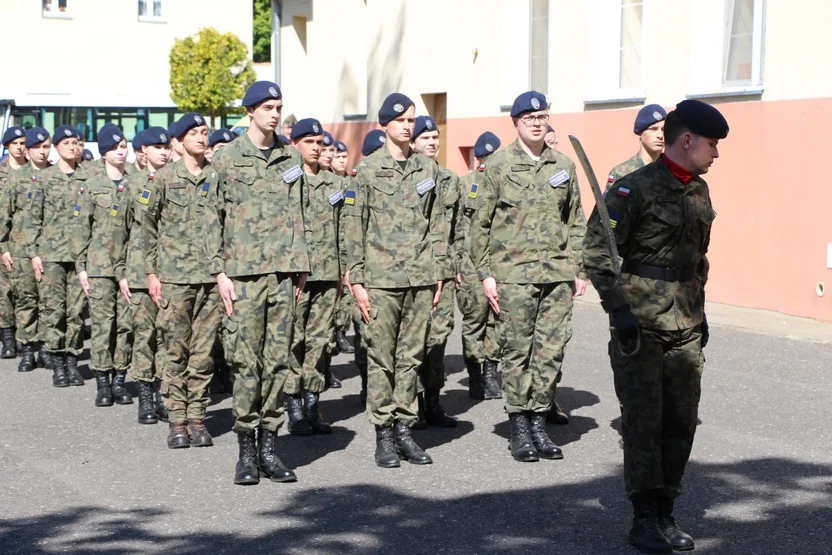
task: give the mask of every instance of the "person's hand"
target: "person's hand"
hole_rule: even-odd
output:
[[[701,337],[701,347],[705,348],[709,341],[709,325],[706,316],[703,312],[703,320],[700,325]]]
[[[79,280],[82,287],[83,293],[84,291],[85,296],[89,297],[89,281],[88,276],[86,271],[81,271],[78,275]]]
[[[127,302],[130,303],[131,297],[131,293],[127,279],[126,278],[119,281],[119,286],[121,293]]]
[[[161,309],[160,302],[162,291],[161,283],[156,275],[157,274],[148,274],[148,284],[149,294],[154,303]]]
[[[500,311],[499,302],[499,295],[497,290],[496,279],[489,277],[482,281],[484,293],[491,307],[495,314],[499,315]]]
[[[8,252],[2,254],[2,261],[7,270],[7,271],[11,271],[13,266],[13,260],[11,254]]]
[[[581,296],[585,294],[587,286],[587,281],[579,278],[575,278],[573,286],[573,298]]]
[[[439,303],[443,286],[443,281],[437,281],[437,286],[434,295],[432,305],[432,310],[435,311]]]
[[[639,328],[638,321],[632,312],[629,305],[624,305],[615,309],[610,315],[616,338],[620,345],[623,353],[627,353],[634,354],[638,348],[638,340]]]
[[[42,259],[38,256],[36,256],[30,260],[36,277],[36,281],[40,282],[42,278],[43,272],[43,264]]]
[[[237,300],[233,281],[224,273],[217,274],[217,281],[219,293],[224,305],[227,316],[231,316],[233,313],[233,302]]]
[[[359,284],[352,285],[351,291],[355,300],[355,302],[361,312],[363,320],[368,324],[370,321],[370,315],[371,307],[369,297],[365,288]]]
[[[298,277],[297,287],[295,297],[296,303],[299,302],[301,296],[305,290],[305,286],[309,276],[309,273],[300,273]]]
[[[457,273],[455,281],[455,289],[458,291],[462,282],[461,274],[459,273]]]

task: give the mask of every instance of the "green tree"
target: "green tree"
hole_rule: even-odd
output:
[[[254,0],[253,5],[253,59],[255,63],[266,62],[271,61],[272,15],[271,0]]]
[[[242,108],[234,105],[236,101],[242,98],[247,88],[257,79],[245,44],[234,33],[222,33],[212,28],[202,28],[196,35],[182,39],[177,39],[169,54],[171,98],[180,110],[186,112],[195,111],[211,118],[243,112]]]

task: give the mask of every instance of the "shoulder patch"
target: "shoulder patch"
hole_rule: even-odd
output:
[[[624,187],[620,187],[620,188],[616,190],[616,195],[624,197],[628,197],[630,193],[630,189]]]
[[[471,199],[476,199],[478,194],[479,185],[475,183],[473,183],[469,192],[468,197]]]
[[[608,184],[614,183],[615,179],[615,178],[614,174],[610,174],[608,177]]]
[[[351,172],[351,176],[354,177],[357,175],[357,169],[354,168]]]
[[[479,165],[478,170],[480,172],[484,172],[487,164],[483,163]]]
[[[354,205],[356,196],[355,191],[351,190],[347,190],[344,195],[344,200],[346,205]]]

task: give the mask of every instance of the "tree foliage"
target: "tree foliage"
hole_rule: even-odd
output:
[[[254,0],[253,5],[253,59],[255,63],[268,62],[271,60],[272,17],[271,0]]]
[[[257,79],[245,44],[234,33],[222,33],[212,28],[203,28],[194,36],[176,40],[169,54],[171,98],[182,112],[197,111],[205,116],[216,117],[242,112],[242,108],[234,106],[235,102],[242,98],[247,88]]]

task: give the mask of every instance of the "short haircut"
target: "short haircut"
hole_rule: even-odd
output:
[[[669,113],[665,121],[664,134],[665,143],[667,146],[671,146],[677,142],[681,136],[690,130],[675,110]]]

